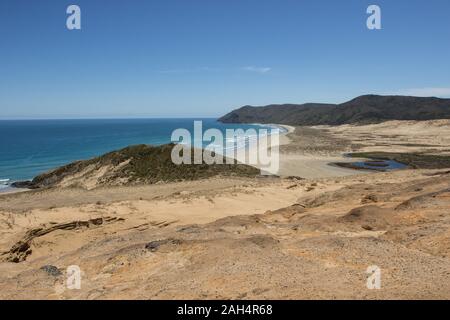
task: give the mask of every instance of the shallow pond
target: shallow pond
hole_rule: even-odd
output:
[[[407,167],[405,164],[400,163],[393,160],[366,160],[368,161],[356,162],[352,163],[352,165],[356,167],[361,169],[365,169],[383,171],[388,171],[404,169]]]

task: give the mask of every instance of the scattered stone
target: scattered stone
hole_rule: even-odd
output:
[[[145,245],[145,249],[150,250],[148,251],[154,252],[156,251],[161,247],[159,246],[171,244],[175,245],[179,245],[183,242],[181,240],[173,239],[163,239],[165,240],[160,240],[152,241],[148,243]]]
[[[366,196],[362,199],[361,203],[362,202],[363,204],[370,203],[375,203],[379,202],[379,199],[377,195],[375,194],[370,194]]]
[[[289,176],[284,179],[295,181],[305,180],[304,179],[304,178],[297,176]]]
[[[42,270],[46,272],[47,274],[52,276],[57,277],[62,275],[62,273],[56,266],[50,265],[46,265],[40,268],[40,270]]]
[[[269,291],[271,289],[265,288],[256,288],[252,290],[252,293],[256,295],[260,295],[264,293]]]
[[[198,233],[200,232],[200,228],[199,227],[194,225],[195,226],[188,226],[182,227],[177,230],[177,232],[190,233]]]

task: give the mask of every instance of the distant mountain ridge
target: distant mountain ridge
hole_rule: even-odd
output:
[[[317,103],[295,104],[271,105],[259,107],[249,106],[245,106],[235,110],[218,119],[221,123],[273,123],[291,125],[332,125],[377,123],[390,120],[423,120],[450,119],[450,99],[445,99],[430,97],[393,96],[365,95],[341,104],[323,104]]]

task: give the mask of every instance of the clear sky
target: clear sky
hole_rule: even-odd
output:
[[[0,118],[129,117],[215,117],[245,104],[260,105],[272,103],[341,102],[362,94],[403,94],[450,97],[450,0],[344,0],[136,0],[132,1],[98,0],[46,1],[0,0]],[[366,9],[371,4],[380,5],[382,12],[382,30],[368,30],[366,26]],[[72,3],[81,7],[81,30],[66,29],[66,9]]]

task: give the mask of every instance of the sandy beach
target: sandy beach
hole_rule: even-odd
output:
[[[273,150],[277,149],[278,155],[275,157],[279,164],[271,168],[258,163],[243,162],[261,169],[262,174],[270,174],[284,177],[295,176],[309,179],[344,176],[358,174],[355,170],[351,170],[330,165],[330,163],[339,162],[351,162],[356,160],[344,157],[344,152],[349,150],[333,146],[331,143],[322,152],[312,151],[305,151],[307,147],[317,143],[317,131],[307,133],[303,130],[296,131],[296,127],[285,125],[273,125],[284,128],[286,131],[277,135],[274,140],[274,135],[260,138],[259,145],[268,146]],[[244,149],[238,149],[236,155],[236,159],[249,159],[249,154],[253,154],[255,159],[259,159],[257,155],[259,151],[258,144],[254,143],[249,145],[248,150]],[[297,150],[293,150],[295,144]]]
[[[347,152],[374,150],[397,150],[400,143],[406,152],[447,152],[450,123],[446,121],[431,122],[387,122],[381,125],[289,128],[289,133],[280,137],[280,176],[255,178],[231,177],[153,185],[101,187],[90,190],[79,188],[56,188],[0,195],[0,272],[0,297],[6,299],[332,299],[448,299],[450,295],[450,221],[448,216],[450,179],[448,170],[404,170],[374,173],[329,166],[332,161],[355,161],[342,156]],[[81,290],[64,290],[66,267],[77,264],[83,272]],[[382,290],[370,290],[366,287],[367,267],[377,265],[382,271]],[[54,266],[60,272],[49,272],[44,266]]]
[[[270,318],[293,314],[301,317],[307,306],[317,315],[334,307],[346,317],[354,310],[337,303],[323,309],[301,300],[450,300],[450,41],[450,1],[312,1],[112,1],[26,1],[2,0],[0,6],[1,33],[0,110],[0,301],[13,301],[14,315],[18,310],[16,300],[139,300],[151,317],[161,313],[166,318]],[[46,315],[55,309],[39,312],[34,303],[29,311]],[[421,307],[413,301],[410,314]]]

